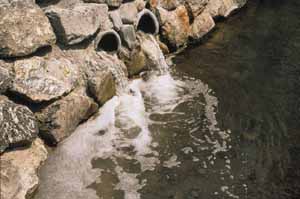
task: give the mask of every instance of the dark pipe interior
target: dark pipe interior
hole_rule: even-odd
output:
[[[155,34],[156,32],[156,27],[154,19],[148,14],[144,14],[140,19],[138,23],[138,25],[137,29],[142,31],[146,33]]]
[[[103,50],[109,52],[117,51],[119,47],[119,42],[117,36],[112,33],[108,33],[104,35],[103,36],[99,42],[97,48],[99,50]]]

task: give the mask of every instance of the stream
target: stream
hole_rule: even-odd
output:
[[[191,47],[174,58],[174,65],[168,67],[158,46],[153,53],[159,56],[158,67],[141,78],[129,80],[119,71],[117,76],[118,82],[127,82],[119,87],[118,95],[107,102],[95,117],[78,127],[76,131],[53,151],[40,172],[41,184],[34,199],[194,199],[219,199],[228,198],[255,199],[300,198],[300,140],[299,136],[300,102],[300,2],[296,0],[253,0],[238,13],[226,20],[218,23],[214,31],[206,37],[202,43]]]

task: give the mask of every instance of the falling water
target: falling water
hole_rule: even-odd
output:
[[[228,145],[229,131],[222,131],[216,127],[217,123],[215,115],[218,103],[208,86],[201,82],[185,78],[176,80],[172,77],[171,72],[154,36],[144,34],[139,36],[141,43],[142,49],[152,64],[156,68],[149,72],[147,80],[136,79],[129,82],[123,69],[124,65],[114,57],[105,53],[100,54],[101,58],[111,65],[110,69],[116,79],[118,87],[118,95],[107,102],[99,111],[98,117],[83,124],[69,138],[59,145],[50,156],[41,172],[41,185],[34,199],[69,199],[73,198],[80,199],[93,199],[100,198],[109,199],[113,198],[140,199],[142,190],[148,186],[152,186],[147,177],[143,178],[143,174],[154,172],[154,175],[160,175],[156,169],[165,168],[171,169],[180,168],[183,163],[179,159],[178,152],[174,151],[163,158],[161,151],[164,147],[159,144],[160,140],[154,137],[153,126],[163,126],[173,122],[172,118],[182,117],[189,114],[176,109],[183,103],[196,103],[204,107],[204,114],[209,134],[205,135],[199,134],[199,127],[194,127],[187,132],[191,140],[191,146],[185,146],[181,150],[188,154],[193,152],[192,146],[204,151],[210,151],[209,157],[201,162],[199,157],[193,156],[193,161],[206,169],[216,161],[216,153],[220,151],[226,152]],[[221,172],[231,175],[230,159],[226,159],[226,164]],[[194,116],[181,121],[188,123],[192,122],[198,124]],[[204,101],[192,102],[197,95],[204,95]],[[154,118],[168,115],[171,117],[166,121],[161,121]],[[230,194],[229,187],[225,186],[224,191]],[[159,136],[164,136],[163,132],[158,132]]]

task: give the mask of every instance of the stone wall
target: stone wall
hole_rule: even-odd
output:
[[[216,17],[228,17],[231,13],[245,4],[246,0],[113,0],[0,0],[0,155],[0,172],[1,188],[0,193],[1,199],[28,199],[37,187],[38,183],[37,170],[47,157],[47,152],[44,143],[54,146],[69,136],[80,123],[88,119],[97,111],[99,107],[116,94],[117,81],[111,69],[112,65],[122,68],[129,77],[136,75],[150,67],[149,58],[142,48],[138,38],[139,31],[155,35],[158,42],[164,53],[168,54],[186,46],[189,42],[199,40],[214,28]]]

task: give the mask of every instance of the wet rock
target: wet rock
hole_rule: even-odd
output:
[[[120,58],[124,61],[128,71],[129,75],[132,76],[137,74],[144,70],[146,67],[146,57],[142,50],[140,45],[138,45],[132,50],[131,51],[126,48],[122,48],[120,52]]]
[[[9,100],[5,96],[0,96],[0,149],[0,153],[4,151],[5,149],[9,147],[24,146],[29,144],[37,137],[38,133],[38,125],[35,118],[33,114],[26,106],[18,105]]]
[[[14,63],[15,78],[13,84],[12,91],[25,97],[31,101],[38,102],[47,101],[61,97],[63,95],[68,93],[73,90],[76,85],[79,78],[78,66],[72,63],[70,58],[67,57],[64,53],[59,50],[53,50],[55,51],[45,57],[40,57],[36,56],[29,59],[19,60]]]
[[[38,171],[41,166],[47,157],[47,151],[40,139],[36,139],[33,143],[30,148],[8,152],[1,155],[0,162],[0,176],[1,186],[0,193],[1,199],[26,199],[31,197],[38,186],[39,182],[38,175]]]
[[[60,42],[66,45],[70,45],[77,44],[90,37],[94,35],[100,28],[103,29],[107,28],[107,26],[110,26],[108,16],[108,9],[107,5],[103,4],[85,4],[81,3],[76,5],[71,9],[62,8],[56,7],[50,7],[46,9],[46,13],[50,20],[59,41]]]
[[[119,10],[122,21],[125,24],[135,24],[133,23],[137,20],[136,19],[138,12],[137,6],[135,2],[128,2],[130,3],[125,3],[120,6]]]
[[[120,14],[116,9],[115,11],[113,11],[109,12],[109,16],[111,21],[112,21],[114,29],[117,31],[121,31],[120,30],[123,24]]]
[[[202,13],[202,14],[196,17],[192,25],[191,26],[190,37],[195,40],[197,40],[201,38],[213,29],[215,25],[215,23],[213,19],[209,13]]]
[[[85,94],[85,89],[78,89],[67,96],[51,104],[36,114],[36,116],[40,124],[40,135],[47,143],[51,145],[55,145],[66,138],[71,135],[76,128],[80,122],[89,118],[98,109],[98,105],[90,98]]]
[[[12,87],[13,81],[13,75],[11,71],[9,69],[2,66],[2,62],[0,59],[0,94],[5,92],[7,89]]]
[[[175,10],[170,12],[160,7],[157,9],[160,21],[160,23],[162,31],[162,35],[168,42],[170,46],[177,48],[184,45],[187,41],[190,29],[189,18],[187,10],[184,6],[179,6]]]
[[[35,5],[22,2],[18,2],[16,3],[4,4],[0,4],[0,57],[18,57],[28,55],[34,53],[38,49],[45,46],[49,46],[55,43],[56,39],[51,26],[47,18],[39,7]]]
[[[115,83],[112,73],[108,70],[100,70],[102,71],[98,71],[89,79],[88,83],[88,87],[90,92],[99,104],[103,105],[104,103],[110,99],[116,94],[116,90]]]
[[[132,49],[136,43],[136,38],[135,29],[133,25],[123,25],[120,30],[120,35],[125,46],[129,48],[130,49]]]

